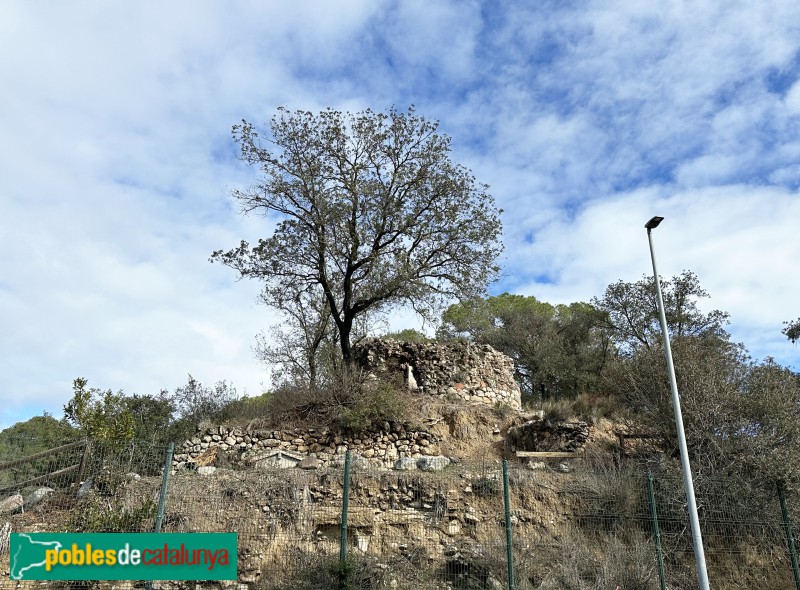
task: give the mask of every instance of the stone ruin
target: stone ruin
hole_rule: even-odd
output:
[[[242,467],[294,467],[312,469],[342,462],[348,450],[372,467],[392,468],[404,470],[414,468],[430,470],[431,466],[439,467],[449,463],[449,458],[439,456],[439,437],[423,430],[410,430],[398,423],[385,423],[383,430],[374,433],[346,436],[332,433],[325,429],[306,429],[245,431],[239,428],[223,426],[211,426],[201,431],[178,448],[173,460],[173,469],[193,468],[206,472],[205,467],[224,466],[228,461]]]
[[[242,467],[278,466],[283,467],[315,468],[336,463],[342,460],[347,449],[376,467],[400,469],[440,469],[451,460],[440,455],[439,437],[423,430],[409,430],[403,424],[385,423],[382,431],[356,436],[342,436],[325,430],[299,429],[249,432],[227,426],[214,426],[201,430],[178,449],[173,462],[173,469],[202,468],[206,471],[229,460],[235,461]],[[464,342],[447,343],[435,342],[410,343],[389,339],[370,339],[354,347],[355,359],[374,376],[403,377],[410,391],[417,395],[429,395],[455,402],[476,403],[491,406],[504,405],[519,411],[521,407],[520,389],[514,378],[514,365],[510,358],[490,346]]]
[[[369,339],[354,347],[355,356],[361,366],[376,375],[402,375],[411,391],[427,395],[489,405],[504,404],[516,410],[521,410],[521,391],[514,378],[514,363],[509,357],[488,345],[479,345],[468,342],[443,343],[434,341],[428,342],[406,342],[389,339]]]

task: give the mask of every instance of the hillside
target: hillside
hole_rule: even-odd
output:
[[[509,588],[509,564],[505,534],[510,533],[514,587],[535,590],[654,590],[660,587],[658,552],[653,539],[653,508],[658,516],[665,579],[670,590],[697,587],[683,495],[674,460],[654,439],[619,436],[636,434],[636,424],[605,418],[606,407],[586,401],[550,404],[546,411],[528,412],[520,408],[507,361],[487,347],[443,348],[439,345],[391,346],[377,349],[371,364],[377,373],[394,371],[413,376],[417,387],[404,392],[414,409],[407,421],[386,422],[376,429],[353,434],[302,423],[268,427],[262,419],[227,425],[204,425],[174,453],[169,474],[162,531],[238,532],[238,580],[234,582],[155,582],[153,588],[264,590],[271,588]],[[23,511],[6,510],[4,516],[13,531],[151,531],[156,513],[165,448],[136,444],[113,449],[94,444],[82,487],[65,477],[52,479],[45,499]],[[794,588],[776,491],[757,482],[701,477],[696,481],[709,568],[714,589]],[[124,583],[50,584],[41,587],[128,588]],[[3,588],[37,587],[8,580],[8,554],[2,555]],[[790,518],[797,517],[796,495],[789,498]],[[345,465],[348,455],[350,469],[345,512]],[[339,560],[343,537],[346,561]],[[651,495],[646,471],[653,473]],[[506,491],[509,503],[508,521],[504,507]],[[509,486],[504,487],[503,460]]]

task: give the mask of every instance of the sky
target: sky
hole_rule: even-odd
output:
[[[711,296],[700,307],[730,312],[732,339],[744,342],[756,359],[768,356],[799,370],[798,350],[781,334],[782,322],[800,317],[800,236],[800,4],[795,1],[578,2],[365,0],[269,2],[181,0],[132,2],[5,0],[0,11],[0,429],[47,411],[60,418],[77,376],[99,389],[151,395],[185,385],[189,374],[207,386],[224,379],[242,394],[257,395],[269,387],[269,370],[254,357],[255,336],[277,321],[273,310],[257,303],[258,282],[237,281],[234,270],[208,261],[211,252],[269,235],[269,219],[240,215],[229,193],[256,181],[256,172],[240,162],[230,127],[243,119],[261,126],[282,106],[292,110],[404,110],[411,104],[452,138],[452,159],[470,168],[504,211],[502,276],[489,293],[513,292],[553,303],[586,302],[617,280],[635,281],[652,272],[644,223],[655,214],[666,219],[653,233],[660,274],[666,278],[691,269]],[[392,329],[419,326],[410,313],[400,312],[390,319]]]

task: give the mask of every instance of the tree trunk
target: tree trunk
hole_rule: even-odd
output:
[[[342,323],[338,325],[340,340],[340,346],[345,368],[349,368],[353,363],[353,354],[350,339],[350,335],[352,330],[353,322],[353,318],[346,318]]]

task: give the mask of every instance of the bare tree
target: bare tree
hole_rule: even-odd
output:
[[[262,177],[252,186],[232,193],[244,213],[256,212],[272,216],[278,224],[273,234],[252,246],[244,241],[233,250],[213,252],[211,259],[236,269],[241,276],[265,281],[266,302],[280,309],[279,293],[308,292],[314,302],[324,297],[325,310],[335,328],[343,361],[351,361],[353,323],[365,314],[407,304],[428,317],[449,297],[463,299],[480,295],[499,270],[494,263],[501,249],[499,212],[486,186],[478,183],[470,171],[450,160],[450,138],[438,132],[438,123],[416,115],[412,107],[405,114],[392,109],[387,114],[367,110],[353,114],[328,109],[318,114],[281,109],[272,120],[266,142],[246,120],[233,128],[233,136],[241,148],[241,159],[259,169]]]

